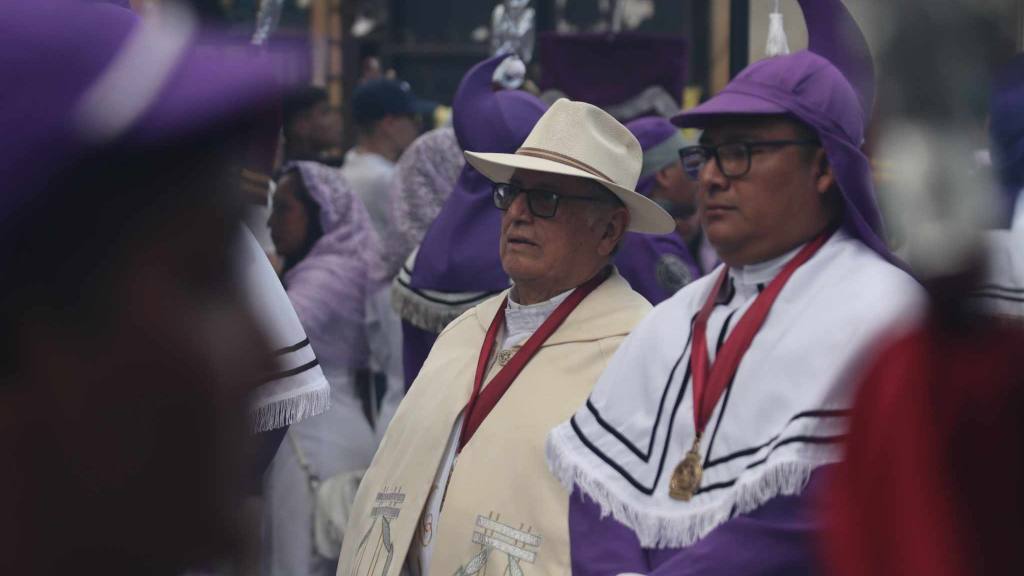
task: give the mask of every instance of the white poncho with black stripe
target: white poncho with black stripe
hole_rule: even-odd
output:
[[[688,286],[654,309],[619,348],[585,405],[550,434],[547,445],[549,466],[566,487],[578,486],[618,520],[634,530],[644,548],[687,547],[736,514],[751,512],[775,496],[800,494],[813,468],[836,461],[854,391],[851,382],[866,356],[901,324],[912,320],[923,306],[924,293],[911,277],[844,232],[838,232],[787,282],[714,410],[700,443],[704,471],[700,489],[688,503],[670,498],[668,485],[672,472],[690,448],[695,437],[689,360],[692,322],[712,288],[720,270]],[[718,348],[763,288],[797,250],[770,261],[732,270],[708,322],[707,340],[712,363]]]

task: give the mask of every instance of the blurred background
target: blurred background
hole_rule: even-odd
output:
[[[310,52],[313,64],[309,82],[328,89],[331,107],[341,114],[349,110],[348,99],[359,82],[390,71],[409,84],[421,100],[449,107],[459,81],[471,66],[491,54],[492,14],[501,1],[447,0],[189,0],[204,18],[244,36],[252,36],[262,7],[279,11],[268,42],[302,47]],[[534,24],[537,35],[622,32],[680,39],[685,42],[685,94],[673,95],[688,108],[721,89],[735,73],[764,56],[773,2],[758,0],[534,0],[528,4],[535,12]],[[806,48],[807,33],[797,0],[782,0],[779,4],[791,51]],[[868,0],[848,0],[845,4],[858,21],[872,46],[878,46],[880,29],[872,20],[872,11],[879,3]],[[1014,29],[1020,47],[1024,47],[1024,1],[1006,0],[995,8],[1003,13],[999,20]],[[529,66],[529,77],[543,86],[557,84],[557,79],[544,76],[544,51],[540,49]],[[343,130],[345,148],[354,144],[353,130]],[[136,10],[162,0],[132,0]],[[348,115],[343,125],[352,124]],[[433,119],[427,118],[426,130]]]

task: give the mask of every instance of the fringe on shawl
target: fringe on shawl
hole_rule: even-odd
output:
[[[459,317],[466,311],[491,297],[492,293],[479,293],[479,297],[471,301],[454,305],[439,303],[424,298],[411,289],[396,281],[392,283],[391,299],[392,307],[399,316],[413,325],[421,329],[436,333],[440,333],[449,323]],[[467,294],[467,297],[477,296],[477,293]]]
[[[259,433],[284,427],[325,412],[330,408],[330,386],[321,386],[314,390],[293,397],[278,401],[273,401],[250,409],[250,428],[252,433]]]
[[[748,513],[758,508],[776,496],[801,494],[812,472],[825,462],[788,461],[769,463],[761,473],[751,478],[741,478],[734,487],[728,489],[728,496],[706,508],[682,515],[656,516],[640,510],[621,500],[602,482],[582,469],[565,454],[565,447],[555,445],[559,442],[552,435],[545,446],[549,469],[570,493],[576,485],[600,506],[602,518],[609,514],[636,532],[641,545],[646,548],[680,548],[692,545],[732,517],[734,506],[736,515]]]

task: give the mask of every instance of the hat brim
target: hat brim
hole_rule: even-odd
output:
[[[255,112],[274,112],[284,94],[298,85],[293,79],[284,80],[276,74],[276,70],[304,70],[309,62],[294,50],[279,48],[256,53],[251,50],[232,50],[232,45],[218,37],[214,37],[186,52],[152,104],[132,130],[132,139],[148,142],[160,142],[205,131],[210,128],[248,117]]]
[[[509,182],[515,170],[526,170],[578,177],[594,181],[605,187],[624,203],[630,214],[629,231],[652,234],[665,234],[673,232],[675,228],[675,222],[668,213],[654,202],[635,191],[571,166],[547,159],[515,154],[497,153],[478,153],[466,151],[465,155],[469,163],[492,182]]]
[[[723,92],[700,105],[675,116],[670,120],[675,125],[684,128],[706,128],[709,123],[717,117],[724,116],[741,116],[748,115],[755,116],[789,114],[789,110],[773,102],[754,96],[732,92]]]

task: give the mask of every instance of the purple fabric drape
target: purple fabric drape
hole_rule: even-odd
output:
[[[680,549],[643,549],[633,531],[610,516],[601,518],[600,507],[577,488],[570,497],[569,520],[572,576],[614,576],[625,571],[661,576],[809,576],[820,572],[814,537],[816,513],[813,505],[829,471],[824,467],[813,474],[802,496],[782,496],[774,498],[753,512],[735,517],[720,526],[694,545]]]
[[[539,38],[539,59],[543,67],[543,75],[539,82],[542,90],[557,89],[573,100],[581,100],[603,107],[619,104],[639,94],[650,86],[661,86],[678,103],[682,98],[686,80],[687,42],[685,38],[634,33],[623,33],[612,35],[600,33],[567,35],[543,32]],[[609,73],[615,70],[629,70],[628,74]]]

